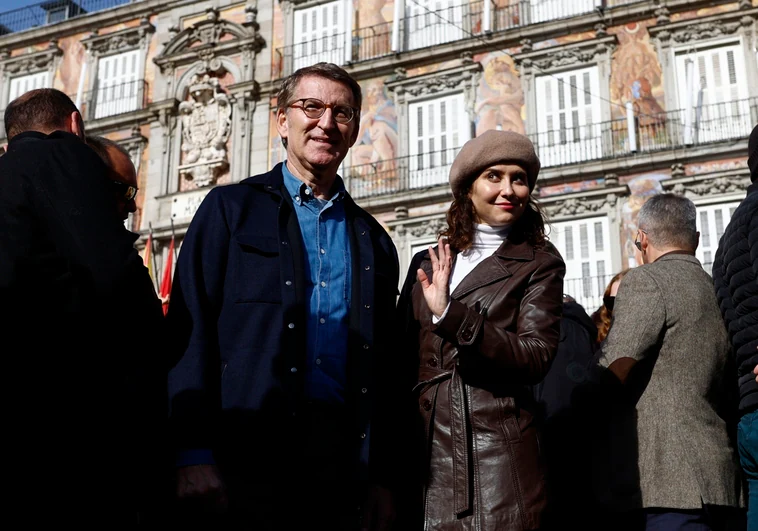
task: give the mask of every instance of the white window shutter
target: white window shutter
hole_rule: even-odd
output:
[[[49,76],[49,72],[41,72],[33,74],[12,78],[10,82],[8,103],[25,93],[31,90],[42,88],[47,88]]]
[[[137,110],[140,104],[139,97],[141,92],[139,84],[139,50],[134,50],[100,58],[98,62],[97,89],[94,103],[95,107],[95,119]]]
[[[341,65],[345,63],[348,38],[344,35],[350,31],[346,26],[345,5],[343,0],[338,0],[313,7],[301,9],[295,11],[293,63],[293,71],[308,66],[321,62],[329,62]]]
[[[710,274],[712,267],[712,262],[724,231],[729,222],[734,211],[739,204],[739,201],[730,203],[702,206],[697,207],[698,214],[696,218],[697,229],[700,233],[700,239],[698,247],[696,251],[696,255],[706,271]]]

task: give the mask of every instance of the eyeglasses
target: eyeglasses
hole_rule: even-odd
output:
[[[113,184],[117,186],[118,194],[123,200],[128,202],[132,200],[137,196],[138,188],[119,181],[112,181]]]
[[[319,99],[311,98],[296,100],[288,106],[291,107],[300,108],[309,119],[320,119],[327,108],[332,109],[332,115],[335,121],[340,124],[346,124],[352,121],[355,116],[359,113],[359,109],[345,105],[341,105],[327,104]],[[294,105],[294,103],[300,103],[300,106]]]
[[[634,244],[639,251],[642,252],[642,248],[641,243],[639,239],[639,235],[638,233],[635,239]],[[643,232],[641,233],[647,234],[647,232],[641,229],[638,229],[639,232]]]

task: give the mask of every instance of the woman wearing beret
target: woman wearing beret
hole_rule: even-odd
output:
[[[454,199],[447,214],[448,227],[436,247],[417,254],[413,260],[398,305],[403,330],[402,343],[407,358],[418,362],[415,390],[424,496],[417,504],[426,530],[538,530],[546,499],[543,468],[534,418],[534,402],[530,386],[542,381],[554,356],[559,340],[564,264],[545,239],[543,218],[531,195],[541,165],[528,138],[512,132],[489,131],[465,144],[451,166],[450,179]]]

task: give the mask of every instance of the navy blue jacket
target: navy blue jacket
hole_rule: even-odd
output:
[[[303,239],[290,198],[284,187],[281,164],[273,170],[232,185],[215,188],[206,197],[190,225],[177,263],[168,320],[179,359],[169,376],[172,427],[178,449],[212,449],[223,476],[253,469],[259,481],[282,472],[282,464],[298,451],[303,439],[306,309]],[[398,260],[393,242],[381,225],[348,197],[345,202],[352,256],[352,294],[349,332],[347,402],[361,480],[369,480],[369,459],[379,482],[384,460],[392,458],[390,449],[393,383],[391,373],[392,324],[398,284]]]

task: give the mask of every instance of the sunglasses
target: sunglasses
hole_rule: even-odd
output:
[[[139,188],[117,181],[111,181],[117,188],[117,192],[120,198],[127,202],[133,200],[136,196]]]
[[[642,248],[641,243],[639,239],[639,235],[638,233],[635,239],[634,244],[639,251],[642,252]],[[638,229],[639,232],[643,232],[641,233],[647,234],[647,232],[641,229]]]

